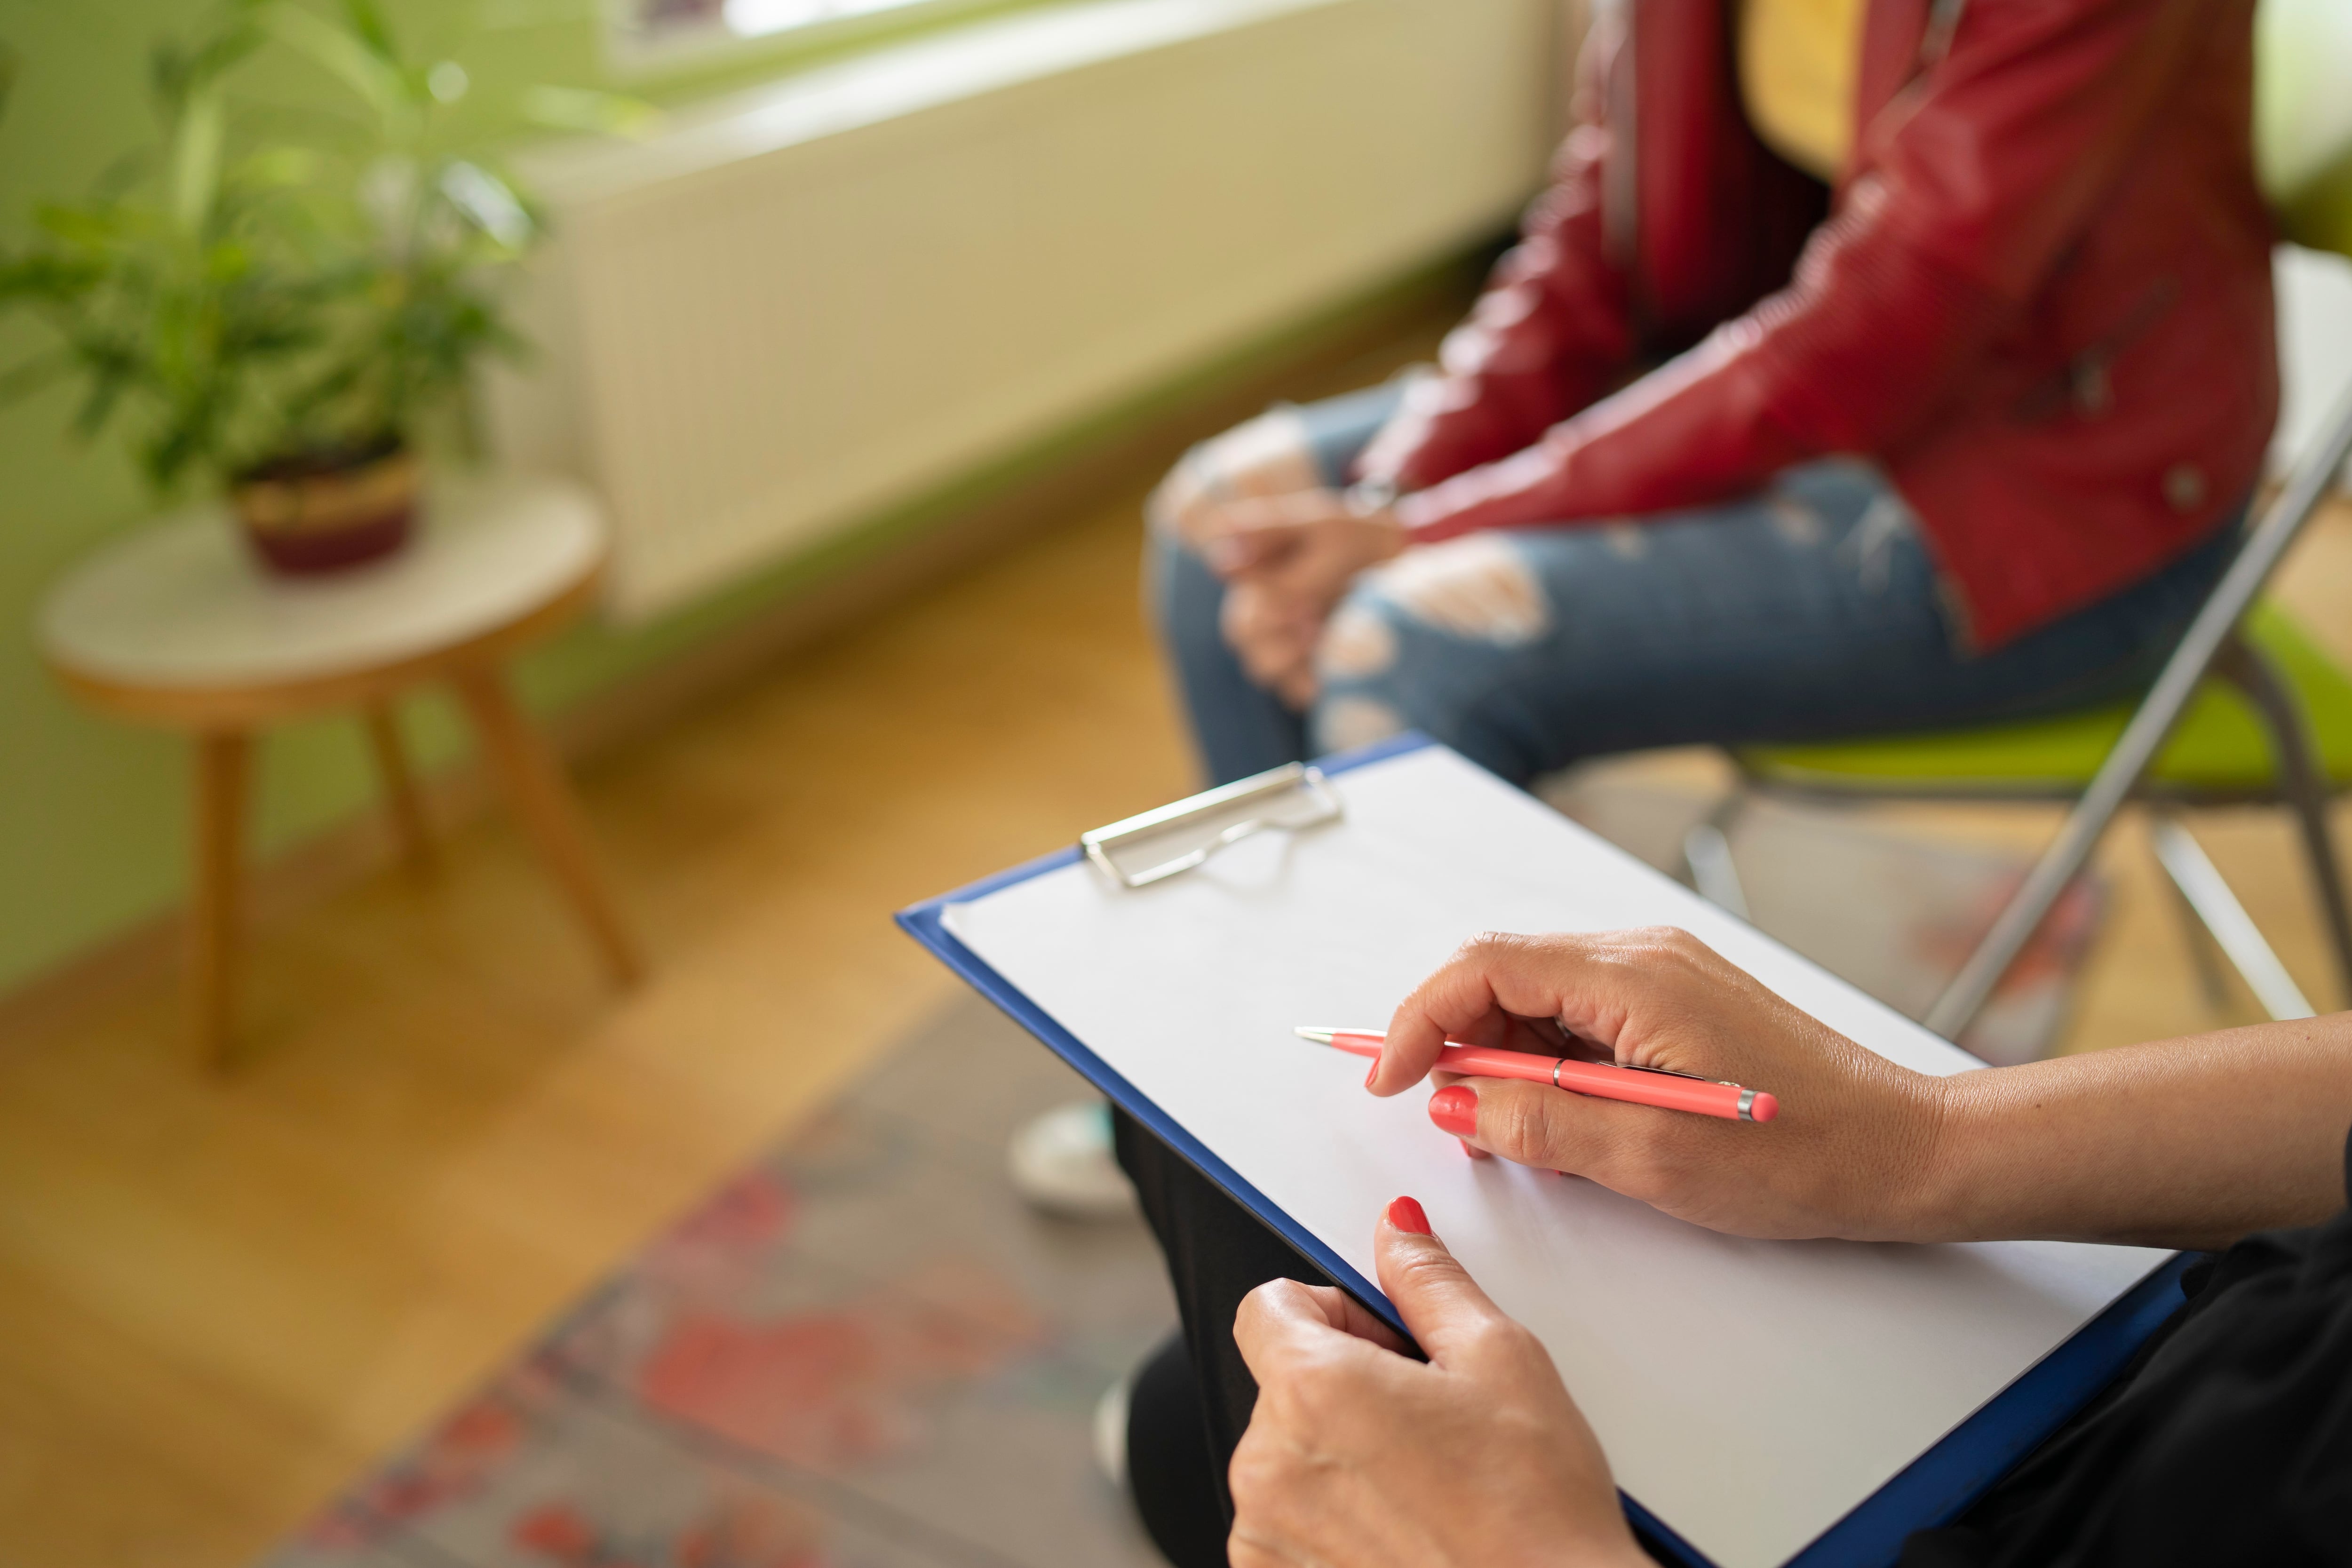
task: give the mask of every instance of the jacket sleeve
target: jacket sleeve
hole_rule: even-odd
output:
[[[1432,541],[1479,529],[1612,517],[1702,504],[1754,490],[1780,468],[1817,456],[1894,450],[1932,418],[1948,390],[1999,331],[2014,324],[2083,227],[2174,80],[2192,65],[2201,28],[2216,13],[2211,0],[1972,0],[1947,57],[1897,96],[1865,131],[1855,174],[1832,216],[1810,240],[1790,285],[1647,376],[1550,429],[1530,446],[1405,498],[1399,513],[1416,537]]]
[[[1358,473],[1393,478],[1407,489],[1421,489],[1528,447],[1549,427],[1591,404],[1624,375],[1637,349],[1623,271],[1605,257],[1601,174],[1611,132],[1590,122],[1570,134],[1555,162],[1553,183],[1528,211],[1517,244],[1506,255],[1468,319],[1444,339],[1440,374],[1410,384],[1404,405],[1357,461]]]

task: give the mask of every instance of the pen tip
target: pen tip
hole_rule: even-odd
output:
[[[1296,1026],[1294,1032],[1297,1037],[1318,1043],[1328,1045],[1332,1043],[1337,1033],[1335,1029],[1307,1026]]]

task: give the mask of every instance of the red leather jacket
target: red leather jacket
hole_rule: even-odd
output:
[[[2210,535],[2255,484],[2278,402],[2268,219],[2251,171],[2252,0],[1870,0],[1858,90],[1856,150],[1833,195],[1772,156],[1748,128],[1737,93],[1729,0],[1623,0],[1588,44],[1579,126],[1474,315],[1446,341],[1443,375],[1422,384],[1360,465],[1412,489],[1398,510],[1417,538],[1652,513],[1750,493],[1783,467],[1831,453],[1874,458],[1917,513],[1978,647],[1994,646],[2123,588]],[[1642,363],[1676,356],[1625,384]]]

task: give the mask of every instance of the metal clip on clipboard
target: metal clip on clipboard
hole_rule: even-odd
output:
[[[1199,866],[1220,849],[1263,830],[1274,828],[1296,831],[1340,818],[1341,802],[1319,769],[1307,763],[1293,763],[1083,834],[1080,842],[1087,858],[1126,888],[1139,888]]]

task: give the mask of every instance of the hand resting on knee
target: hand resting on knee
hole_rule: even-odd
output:
[[[1356,510],[1340,495],[1326,490],[1227,505],[1207,521],[1202,557],[1228,585],[1221,618],[1223,633],[1252,679],[1302,710],[1317,693],[1313,658],[1325,625],[1360,572],[1400,554],[1408,542],[1403,529],[1391,512]]]
[[[1350,511],[1325,479],[1297,411],[1278,407],[1192,449],[1155,489],[1147,509],[1154,529],[1199,554],[1227,583],[1220,629],[1254,681],[1302,710],[1314,697],[1313,653],[1325,620],[1354,574],[1402,548],[1402,531],[1384,515],[1372,521]]]
[[[1223,528],[1218,520],[1223,509],[1234,503],[1324,489],[1325,483],[1298,412],[1276,407],[1192,448],[1164,478],[1147,502],[1147,513],[1155,527],[1197,552]]]

